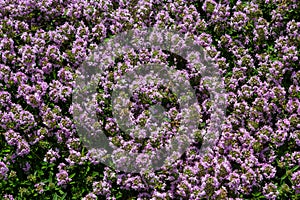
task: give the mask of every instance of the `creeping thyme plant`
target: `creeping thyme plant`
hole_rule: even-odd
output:
[[[139,199],[300,199],[300,64],[299,60],[300,34],[300,0],[253,0],[249,1],[223,0],[70,0],[0,0],[0,199]],[[209,154],[200,154],[201,138],[196,136],[196,140],[179,159],[157,171],[152,171],[143,175],[117,171],[94,159],[91,152],[84,146],[76,130],[76,126],[73,120],[72,93],[75,83],[76,71],[97,46],[113,36],[128,30],[145,27],[158,27],[175,30],[184,35],[192,35],[196,43],[204,48],[217,64],[224,83],[227,96],[226,115],[217,144]],[[177,130],[180,117],[176,98],[168,88],[152,86],[145,86],[142,92],[133,95],[131,111],[137,124],[143,125],[151,113],[146,107],[160,102],[167,110],[167,117],[161,120],[169,130],[165,133],[158,133],[147,141],[122,134],[112,116],[111,97],[112,86],[120,75],[130,68],[150,62],[167,64],[185,75],[194,89],[201,109],[200,129],[209,124],[210,108],[209,94],[203,85],[203,80],[189,68],[189,64],[170,52],[148,49],[142,49],[126,53],[118,58],[101,79],[99,86],[98,109],[99,118],[107,135],[116,146],[129,149],[138,148],[147,148],[150,152],[160,147]]]

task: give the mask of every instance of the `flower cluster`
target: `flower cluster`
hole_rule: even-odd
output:
[[[269,199],[300,199],[300,193],[300,48],[300,1],[292,0],[219,0],[143,0],[139,1],[93,0],[6,0],[0,2],[0,194],[2,199],[75,199],[79,198],[88,199],[244,199],[264,198]],[[113,36],[127,30],[147,27],[161,27],[179,32],[185,36],[193,38],[195,44],[202,47],[216,64],[225,86],[227,103],[226,114],[217,143],[209,153],[201,154],[202,136],[198,137],[180,158],[156,171],[147,169],[141,174],[120,172],[104,166],[93,157],[94,153],[85,148],[77,132],[73,117],[72,94],[75,89],[76,71],[99,44]],[[176,135],[181,119],[181,110],[178,105],[176,94],[162,84],[141,84],[141,89],[134,92],[130,100],[131,107],[128,116],[136,126],[146,126],[149,121],[162,129],[154,128],[149,138],[145,139],[146,133],[134,128],[126,135],[113,117],[111,104],[113,89],[119,87],[118,82],[127,72],[150,63],[167,66],[178,71],[177,79],[186,78],[195,91],[201,113],[199,131],[212,123],[210,95],[204,79],[198,70],[179,56],[163,50],[151,49],[140,49],[127,52],[110,63],[100,78],[96,109],[100,124],[112,144],[127,151],[148,153],[149,157]],[[164,117],[158,116],[148,108],[154,104],[165,108]],[[142,164],[147,157],[136,159]]]

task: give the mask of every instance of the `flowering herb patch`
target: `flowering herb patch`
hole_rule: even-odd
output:
[[[110,0],[1,0],[0,6],[0,199],[230,199],[300,199],[300,63],[299,58],[300,36],[300,0],[254,0],[250,1],[218,0],[144,0],[140,1]],[[215,144],[207,154],[200,153],[204,143],[202,134],[196,135],[194,140],[179,158],[157,170],[150,170],[139,173],[123,172],[110,167],[95,159],[94,152],[85,146],[73,118],[75,109],[72,103],[72,95],[76,88],[77,71],[99,45],[126,31],[151,27],[173,30],[194,41],[195,45],[201,46],[214,62],[222,79],[226,96],[226,115],[220,127],[220,133]],[[163,83],[143,83],[141,90],[133,92],[130,102],[130,116],[137,126],[144,126],[150,118],[166,128],[164,132],[156,132],[146,140],[135,128],[128,130],[128,134],[121,130],[113,116],[113,89],[122,86],[116,82],[129,71],[151,63],[167,66],[178,72],[176,80],[186,79],[194,90],[200,112],[199,118],[194,118],[200,131],[212,123],[212,108],[211,95],[204,79],[192,64],[178,55],[166,50],[145,48],[130,51],[118,56],[105,67],[98,86],[96,110],[100,126],[111,143],[128,151],[150,153],[164,146],[178,131],[182,117],[177,94]],[[155,111],[165,108],[165,116],[156,115]],[[155,104],[157,109],[150,110]],[[195,55],[186,55],[190,58]]]

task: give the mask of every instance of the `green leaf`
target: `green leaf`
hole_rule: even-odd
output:
[[[99,172],[95,172],[95,170],[92,175],[94,177],[99,175]]]
[[[52,182],[53,180],[53,172],[50,172],[49,178],[49,182]]]
[[[290,170],[293,172],[297,170],[300,166],[299,165],[294,167]]]
[[[116,195],[116,197],[117,199],[121,199],[122,197],[122,193],[119,191]]]
[[[281,177],[281,183],[286,179],[287,175],[286,173],[285,175]]]
[[[65,198],[67,195],[67,193],[65,193],[61,198],[61,200],[65,199]]]
[[[58,198],[58,196],[55,192],[53,195],[53,200],[57,200]]]
[[[251,194],[255,197],[259,197],[261,194],[261,192],[258,192]]]
[[[69,178],[73,178],[76,174],[77,173],[74,173],[70,175]]]

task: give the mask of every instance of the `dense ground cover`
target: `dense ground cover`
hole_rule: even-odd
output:
[[[170,199],[260,199],[300,199],[300,88],[299,48],[300,44],[300,1],[294,0],[243,1],[183,0],[144,0],[140,1],[112,0],[0,0],[0,191],[1,199]],[[228,104],[220,138],[212,153],[205,155],[198,153],[201,146],[201,140],[195,142],[180,159],[156,172],[150,172],[144,175],[118,172],[94,160],[90,153],[80,141],[72,117],[71,102],[76,70],[90,54],[95,46],[114,35],[130,29],[153,26],[173,29],[193,37],[198,45],[202,46],[217,63],[225,84]],[[209,124],[210,102],[202,81],[186,62],[167,52],[146,49],[142,51],[129,53],[115,60],[115,63],[104,76],[100,85],[99,106],[99,115],[107,134],[113,141],[130,149],[135,147],[130,136],[119,135],[116,123],[111,117],[110,92],[115,79],[127,69],[150,62],[170,64],[189,78],[191,84],[197,92],[203,118],[200,129]],[[149,113],[144,112],[145,107],[139,107],[134,111],[137,123],[143,123]],[[162,90],[164,103],[171,113],[176,112],[175,105],[169,100],[172,96]],[[145,98],[141,100],[136,99],[132,101],[137,105],[152,104],[156,98]],[[151,139],[149,149],[159,148],[163,140],[156,138]],[[176,113],[173,120],[165,123],[176,128]],[[151,88],[144,91],[149,93],[153,92]]]

